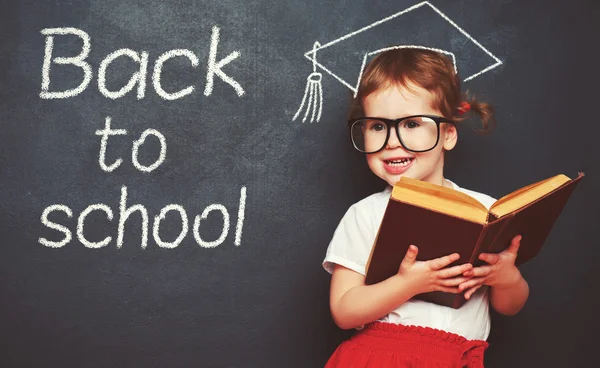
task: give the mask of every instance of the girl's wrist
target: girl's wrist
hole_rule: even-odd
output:
[[[515,265],[513,270],[509,275],[499,282],[491,286],[497,289],[510,289],[518,286],[525,281],[520,272],[518,268]]]
[[[390,281],[394,284],[393,288],[397,293],[400,299],[407,300],[420,293],[421,293],[417,285],[404,275],[398,273],[392,276]]]

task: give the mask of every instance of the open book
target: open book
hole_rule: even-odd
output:
[[[470,262],[475,266],[486,264],[478,258],[480,253],[499,253],[506,249],[514,236],[521,234],[522,238],[516,264],[520,265],[537,255],[574,189],[584,174],[580,173],[574,180],[560,174],[519,189],[499,199],[488,209],[474,198],[460,191],[402,176],[394,186],[367,263],[365,284],[378,283],[397,273],[401,262],[411,244],[416,245],[419,249],[417,260],[422,261],[436,258],[457,252],[461,258],[447,267]],[[415,298],[458,309],[465,302],[464,293],[455,294],[436,291],[417,295]]]

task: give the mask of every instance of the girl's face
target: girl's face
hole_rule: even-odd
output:
[[[404,149],[399,141],[394,128],[391,129],[388,142],[384,149],[376,153],[366,155],[368,164],[372,172],[392,186],[399,180],[401,176],[405,176],[439,185],[444,185],[443,171],[444,159],[443,150],[450,150],[455,146],[457,139],[456,129],[453,124],[441,123],[440,128],[440,138],[436,147],[429,151],[417,153]],[[377,91],[366,97],[363,102],[363,109],[366,116],[394,119],[412,115],[433,115],[442,116],[441,112],[433,106],[433,95],[421,87],[411,84],[409,90],[402,86],[392,85],[386,89]],[[409,159],[408,164],[391,163],[402,159]]]

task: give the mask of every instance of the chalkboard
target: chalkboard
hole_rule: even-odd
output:
[[[600,254],[596,235],[600,158],[596,147],[600,133],[597,115],[599,10],[596,2],[500,1],[207,1],[183,2],[103,0],[71,1],[3,2],[1,22],[0,145],[0,324],[2,332],[1,367],[320,367],[350,331],[342,331],[332,322],[328,304],[329,276],[320,265],[336,225],[349,205],[386,185],[369,172],[364,157],[352,149],[345,123],[349,103],[365,62],[386,47],[408,45],[438,49],[454,60],[465,89],[496,107],[498,125],[493,133],[484,137],[473,132],[477,121],[467,121],[460,129],[459,145],[446,156],[445,175],[461,186],[497,197],[557,173],[587,174],[556,224],[538,258],[521,267],[532,291],[524,310],[512,317],[493,314],[486,367],[532,367],[599,366],[594,337],[598,329],[597,264]]]

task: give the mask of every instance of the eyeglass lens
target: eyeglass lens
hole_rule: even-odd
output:
[[[432,149],[436,145],[438,138],[438,125],[433,119],[426,117],[414,117],[402,120],[398,123],[397,136],[400,140],[405,148],[412,151],[424,151]],[[351,130],[351,134],[353,142],[356,148],[362,152],[369,153],[378,151],[385,146],[389,128],[386,122],[375,119],[360,119],[353,123]]]

